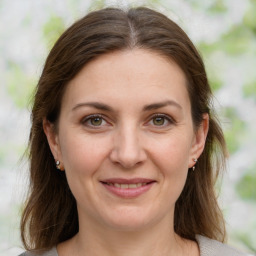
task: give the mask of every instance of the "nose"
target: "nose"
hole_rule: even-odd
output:
[[[127,127],[123,129],[121,129],[115,134],[114,138],[113,145],[110,155],[110,159],[113,163],[121,165],[122,167],[126,169],[130,169],[142,163],[146,160],[147,156],[147,155],[143,147],[142,139],[140,135],[140,132],[135,128]]]

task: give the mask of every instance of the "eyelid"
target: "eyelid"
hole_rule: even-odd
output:
[[[148,121],[147,122],[148,125],[150,121],[152,121],[153,118],[160,117],[165,118],[169,123],[168,125],[158,126],[158,128],[165,127],[169,125],[175,125],[177,123],[176,120],[169,115],[162,113],[158,113],[151,115]],[[156,125],[155,127],[157,127]]]
[[[151,117],[151,118],[158,117],[163,117],[173,122],[175,122],[175,120],[170,116],[166,114],[162,113],[155,113],[157,114],[153,114]]]
[[[105,116],[101,114],[92,114],[88,115],[82,118],[81,122],[82,124],[83,125],[89,128],[95,129],[99,129],[107,125],[102,125],[96,126],[88,124],[85,123],[91,119],[96,118],[102,118],[103,121],[107,123],[106,124],[110,125],[109,124],[109,122],[107,121]]]

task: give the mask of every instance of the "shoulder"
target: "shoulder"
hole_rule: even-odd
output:
[[[19,255],[20,256],[58,256],[58,254],[56,248],[57,247],[53,247],[53,248],[47,251],[41,252],[31,252],[27,251]]]
[[[196,238],[197,241],[200,249],[200,256],[246,256],[246,254],[242,253],[231,247],[218,241],[210,239],[206,237],[199,235],[197,235]]]

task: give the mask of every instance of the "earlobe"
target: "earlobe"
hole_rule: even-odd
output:
[[[44,118],[43,122],[43,126],[44,132],[47,138],[49,146],[53,155],[55,160],[61,161],[61,158],[60,149],[58,136],[56,133],[54,129],[54,125],[45,118]]]
[[[209,116],[206,112],[203,116],[203,118],[202,122],[198,128],[195,134],[195,138],[192,146],[191,155],[190,165],[189,168],[190,168],[195,165],[194,164],[193,159],[198,159],[202,153],[204,149],[207,136],[209,128]]]

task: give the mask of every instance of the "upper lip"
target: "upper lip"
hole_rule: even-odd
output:
[[[146,183],[150,183],[155,181],[156,180],[145,178],[134,178],[130,179],[120,178],[111,178],[107,179],[101,180],[101,182],[106,183],[110,183],[127,184],[131,184]]]

